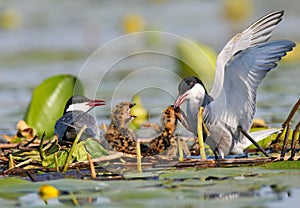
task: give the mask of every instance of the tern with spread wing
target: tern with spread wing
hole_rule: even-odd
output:
[[[184,101],[187,101],[186,115],[187,119],[185,127],[197,136],[197,127],[198,113],[200,106],[204,107],[203,119],[209,133],[204,135],[205,141],[215,153],[219,153],[222,158],[231,153],[242,153],[251,142],[244,136],[242,132],[248,132],[251,126],[256,108],[256,92],[259,85],[268,72],[277,66],[276,62],[278,62],[287,52],[292,50],[295,45],[292,41],[286,40],[280,40],[268,41],[277,24],[282,20],[283,11],[276,11],[263,17],[251,25],[243,32],[236,35],[230,40],[218,56],[216,66],[216,70],[214,82],[211,92],[207,92],[201,80],[196,77],[188,77],[182,80],[178,86],[179,96],[175,102],[174,106],[179,108]],[[258,141],[278,131],[277,129],[268,129],[248,134],[256,141]]]

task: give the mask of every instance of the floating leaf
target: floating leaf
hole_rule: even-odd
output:
[[[282,169],[286,170],[289,169],[300,169],[300,161],[278,161],[280,162],[268,163],[261,166],[268,169],[277,169],[275,170]]]
[[[75,160],[80,162],[81,161],[87,161],[87,151],[86,151],[84,143],[86,142],[81,142],[77,144],[74,148],[74,150],[72,156]]]
[[[23,195],[24,195],[24,193],[16,192],[17,189],[18,191],[21,186],[22,188],[22,185],[28,186],[30,183],[29,181],[20,179],[21,178],[10,177],[6,177],[8,178],[1,178],[0,181],[0,193],[1,199],[5,198],[10,199],[18,198],[19,197]],[[16,190],[13,192],[7,192],[8,189],[12,189],[13,188]]]
[[[84,144],[87,151],[91,156],[94,160],[94,158],[98,158],[105,155],[109,155],[109,153],[99,142],[92,138],[88,138],[85,142],[84,140]]]
[[[28,108],[25,116],[25,120],[28,124],[34,128],[38,135],[41,135],[45,130],[47,139],[53,136],[54,130],[54,126],[57,119],[62,116],[65,104],[70,97],[75,94],[82,95],[84,92],[83,86],[77,78],[71,75],[57,75],[47,79],[34,89],[32,96],[31,102]]]

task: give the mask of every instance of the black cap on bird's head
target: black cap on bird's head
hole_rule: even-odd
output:
[[[107,103],[103,100],[99,100],[95,99],[96,100],[91,100],[85,97],[86,96],[75,95],[70,98],[69,99],[66,104],[64,110],[64,115],[66,112],[78,110],[79,111],[87,111],[91,108],[95,107],[96,106],[101,106],[106,104]]]
[[[187,91],[194,87],[195,84],[198,83],[202,85],[204,88],[204,85],[201,80],[194,76],[189,76],[185,78],[180,82],[180,83],[178,87],[179,95],[181,95],[185,93]]]
[[[198,89],[196,89],[195,88],[196,94],[198,90],[201,94],[201,91],[205,91],[202,93],[207,94],[207,92],[201,80],[196,77],[192,76],[189,76],[185,78],[179,83],[178,90],[179,94],[174,104],[175,109],[176,108],[179,108],[184,101],[193,93],[192,90],[196,85]]]

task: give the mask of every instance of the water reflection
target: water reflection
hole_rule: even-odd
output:
[[[256,206],[271,205],[271,207],[278,207],[289,204],[292,208],[298,201],[296,196],[300,193],[300,189],[281,190],[281,191],[276,190],[276,185],[266,186],[265,185],[255,190],[250,190],[241,192],[235,191],[220,193],[216,192],[214,193],[198,195],[198,201],[200,198],[201,204],[209,206],[213,200],[217,205],[220,201],[224,201],[224,207],[227,207],[231,202],[235,202],[241,206]],[[57,198],[47,200],[46,204],[36,193],[26,194],[18,199],[18,203],[20,207],[37,206],[42,207],[63,205],[66,206],[100,205],[105,206],[121,206],[130,205],[133,198],[137,204],[141,200],[146,204],[153,199],[150,194],[142,199],[140,199],[133,196],[126,200],[117,191],[113,191],[114,196],[110,197],[101,190],[81,190],[83,191],[66,192]],[[184,200],[181,203],[188,205],[196,206],[199,201],[196,204],[192,197],[190,203],[186,201],[186,198],[182,196]],[[172,204],[180,201],[180,197],[174,200]],[[158,199],[157,205],[162,202],[161,199]],[[7,201],[3,201],[3,206],[9,202]]]

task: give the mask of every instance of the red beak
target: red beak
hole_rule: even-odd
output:
[[[181,95],[178,96],[174,104],[174,108],[180,108],[181,105],[185,100],[188,95],[186,92],[185,94]]]
[[[93,106],[101,106],[106,104],[106,101],[104,100],[92,100],[87,104],[92,107]]]

